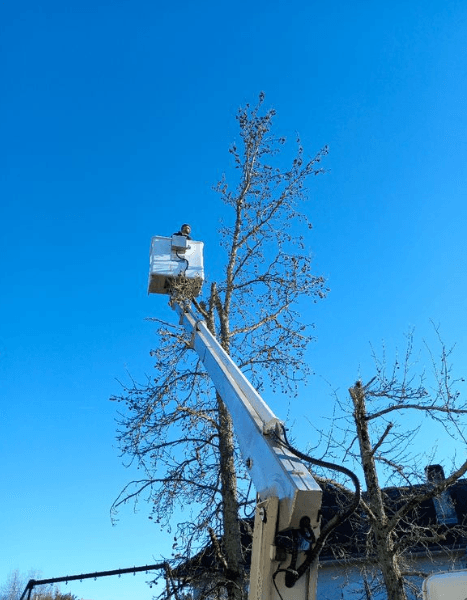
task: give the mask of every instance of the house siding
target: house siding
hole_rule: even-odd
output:
[[[317,600],[386,600],[387,596],[383,588],[374,590],[374,581],[378,576],[378,570],[376,565],[371,565],[364,561],[324,561],[319,564],[318,575]],[[444,552],[435,552],[429,556],[425,555],[420,555],[414,558],[410,567],[415,571],[428,575],[433,573],[467,568],[467,554],[463,548],[450,553]],[[424,576],[410,578],[414,589],[408,596],[414,599],[421,596],[422,583]]]

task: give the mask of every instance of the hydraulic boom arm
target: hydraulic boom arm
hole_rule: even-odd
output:
[[[209,330],[204,320],[200,320],[190,304],[173,302],[172,306],[180,315],[180,322],[191,336],[191,347],[197,352],[223,401],[231,414],[240,449],[260,499],[256,515],[250,583],[250,600],[276,598],[304,600],[315,598],[315,578],[308,575],[291,589],[287,589],[283,576],[274,576],[284,558],[284,551],[277,547],[277,534],[293,530],[299,531],[308,530],[313,538],[318,535],[321,500],[321,490],[302,461],[289,451],[283,443],[283,424],[274,414]]]

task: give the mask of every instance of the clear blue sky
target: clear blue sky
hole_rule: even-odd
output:
[[[464,0],[353,1],[179,2],[174,4],[144,1],[4,1],[0,7],[0,260],[1,304],[0,353],[1,543],[0,582],[13,570],[38,569],[47,577],[152,563],[170,550],[172,539],[148,521],[143,504],[138,516],[123,510],[119,524],[112,528],[108,508],[131,473],[123,468],[114,442],[116,405],[108,401],[128,371],[137,379],[150,371],[154,327],[143,319],[151,314],[174,319],[162,299],[146,295],[149,241],[153,234],[170,234],[184,221],[192,223],[195,238],[206,242],[206,274],[216,269],[217,226],[225,211],[210,188],[230,166],[228,147],[238,136],[234,116],[239,105],[255,101],[261,89],[277,111],[276,130],[293,140],[298,131],[309,156],[328,143],[327,174],[311,182],[309,212],[314,228],[311,245],[317,272],[329,277],[330,298],[305,313],[315,323],[318,340],[311,349],[310,362],[317,374],[306,395],[289,408],[292,421],[327,416],[332,402],[321,382],[325,380],[344,391],[361,372],[364,379],[372,377],[369,343],[403,344],[403,333],[413,326],[420,338],[430,333],[429,318],[439,322],[446,340],[458,343],[457,365],[462,372],[466,365],[467,221],[467,5]],[[150,599],[144,575],[70,585],[69,591],[91,600]],[[283,418],[288,400],[274,399],[273,410]],[[300,429],[298,442],[307,445],[307,432]]]

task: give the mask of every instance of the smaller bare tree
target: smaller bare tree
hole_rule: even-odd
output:
[[[422,575],[414,566],[412,554],[415,548],[432,547],[436,543],[443,545],[454,530],[441,522],[420,525],[417,514],[421,506],[441,495],[467,472],[465,422],[463,418],[467,413],[467,401],[460,395],[459,386],[465,380],[454,377],[450,358],[452,349],[446,347],[436,330],[439,347],[439,357],[428,351],[431,364],[431,378],[428,372],[414,373],[416,362],[413,344],[413,334],[409,335],[405,355],[388,368],[385,356],[381,360],[374,354],[376,374],[367,384],[357,381],[349,390],[349,403],[339,403],[345,425],[337,419],[332,432],[327,436],[326,445],[328,456],[338,453],[346,460],[351,459],[356,469],[363,472],[366,489],[359,513],[353,519],[354,538],[348,546],[354,549],[360,543],[359,552],[378,567],[388,600],[406,600],[411,588],[411,577]],[[437,425],[459,445],[461,458],[448,476],[435,476],[427,483],[421,455],[412,453],[412,446],[416,435],[421,429],[421,423],[416,418],[419,414]],[[382,483],[398,486],[396,498],[389,493],[390,488],[384,487]],[[342,559],[344,545],[339,548]],[[465,536],[467,529],[460,525]],[[433,449],[430,444],[427,454]]]

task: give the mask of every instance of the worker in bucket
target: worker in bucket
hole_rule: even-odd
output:
[[[191,226],[188,224],[183,224],[178,232],[177,232],[172,235],[184,236],[187,240],[191,240],[190,234],[191,232]]]

